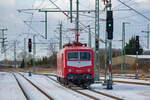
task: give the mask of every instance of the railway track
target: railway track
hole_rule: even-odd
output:
[[[60,85],[62,86],[73,91],[83,95],[92,99],[96,100],[100,100],[100,99],[93,96],[87,94],[79,91],[75,89],[71,88],[68,87],[61,84]],[[59,82],[50,77],[46,75],[43,76],[45,76],[51,80],[57,83],[59,83]]]
[[[73,91],[88,97],[95,100],[101,100],[98,98],[93,96],[86,93],[84,93],[80,91],[76,90],[78,89],[70,88],[61,84],[56,80],[46,75],[43,76],[45,76],[51,80],[52,80],[57,83],[58,83],[62,86]],[[113,96],[102,92],[91,89],[86,89],[89,91],[102,95],[116,100],[124,100],[118,97]]]
[[[27,95],[27,94],[23,88],[19,81],[14,73],[12,73],[12,74],[17,82],[19,86],[22,91],[24,96],[25,96],[26,100],[30,100],[28,96]]]
[[[33,86],[38,90],[44,95],[51,100],[55,100],[53,98],[46,93],[41,89],[28,79],[23,75],[19,73],[18,74],[20,75],[26,80]],[[28,98],[27,100],[29,100]],[[19,82],[19,81],[18,80],[18,82]]]
[[[121,83],[132,84],[141,85],[150,86],[150,83],[146,83],[134,82],[122,81],[117,80],[113,80],[113,82]]]
[[[121,76],[123,75],[115,75],[112,77],[116,78],[120,78],[129,79],[142,80],[146,80],[146,81],[150,80],[150,77],[148,76],[144,76],[140,75],[138,79],[135,78],[135,76],[129,75]]]

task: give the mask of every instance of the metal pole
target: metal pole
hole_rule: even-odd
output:
[[[70,21],[72,24],[72,0],[70,0]]]
[[[4,48],[4,52],[5,50],[4,54],[5,60],[7,59],[6,52],[7,54],[6,45],[5,43]]]
[[[34,35],[33,38],[33,70],[34,74],[36,71],[35,58],[36,53],[35,40],[36,35]]]
[[[135,79],[138,79],[138,51],[136,51],[136,72]]]
[[[14,42],[14,58],[15,68],[17,68],[16,63],[16,39]]]
[[[4,30],[2,30],[2,39],[3,37],[2,46],[4,54],[4,60],[5,58],[5,43],[4,34]]]
[[[65,13],[63,12],[70,13],[70,10],[58,10],[60,9],[56,10],[46,9],[40,9],[39,12],[60,12]],[[79,10],[79,12],[85,13],[88,12],[86,13],[91,12],[95,12],[95,10]],[[77,12],[77,10],[72,10],[72,12]],[[101,11],[103,11],[102,9]]]
[[[108,47],[109,45],[108,50],[108,55],[109,55],[108,59],[109,63],[108,61],[109,65],[108,63],[108,68],[109,72],[108,70],[109,74],[109,79],[107,81],[107,89],[112,89],[112,82],[113,84],[112,77],[112,41],[110,38],[108,41]],[[107,4],[107,11],[110,10],[111,12],[111,0],[109,0]]]
[[[45,11],[45,39],[47,39],[47,11]]]
[[[147,49],[149,49],[149,34],[150,32],[149,27],[149,23],[147,26],[147,31],[140,31],[146,33],[147,33]]]
[[[6,47],[5,40],[5,36],[4,31],[8,30],[6,29],[1,29],[2,31],[2,38],[3,42],[2,40],[2,46],[4,54],[4,58],[6,61]]]
[[[26,58],[26,38],[24,38],[24,67],[25,73],[27,69]]]
[[[125,22],[123,22],[122,25],[122,63],[121,68],[123,75],[125,73],[124,69],[125,71]]]
[[[88,41],[88,45],[91,49],[91,29],[89,25],[89,33],[88,37],[89,37]]]
[[[96,0],[95,3],[95,82],[100,81],[100,56],[99,43],[99,27],[100,29],[99,25],[100,27],[99,22],[99,0]],[[96,46],[96,41],[97,43],[97,49]]]
[[[147,26],[147,49],[149,49],[149,32],[150,34],[149,27],[149,23]]]
[[[60,34],[59,39],[60,37],[59,44],[59,49],[63,48],[62,47],[62,21],[60,24]]]
[[[104,77],[105,77],[104,81],[104,85],[106,85],[107,81],[107,77],[106,76],[107,76],[107,72],[108,60],[107,61],[108,57],[108,56],[107,52],[108,54],[107,49],[107,31],[105,34],[105,74],[104,72],[105,76]]]
[[[76,16],[76,35],[80,34],[79,33],[79,0],[76,0],[76,11],[77,9]],[[78,36],[76,36],[77,39],[76,40],[78,40]],[[77,41],[77,42],[78,42],[79,41]]]

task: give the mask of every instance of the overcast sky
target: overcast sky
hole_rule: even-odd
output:
[[[63,24],[63,37],[64,35],[63,43],[65,43],[73,40],[74,35],[72,31],[67,31],[71,28],[74,28],[74,23],[71,24],[66,16],[62,13],[48,13],[48,40],[43,39],[40,35],[44,35],[44,23],[41,21],[44,21],[44,13],[41,13],[37,11],[25,11],[19,12],[16,10],[23,9],[30,9],[53,8],[57,8],[48,0],[0,0],[0,29],[3,28],[7,28],[6,34],[7,40],[7,48],[11,48],[7,50],[7,56],[9,59],[13,59],[13,44],[12,44],[14,40],[17,40],[17,54],[18,54],[23,50],[24,44],[24,38],[32,38],[34,34],[37,34],[36,42],[40,43],[41,42],[45,43],[52,42],[58,42],[56,38],[58,38],[58,25],[62,20]],[[146,30],[147,28],[147,24],[149,24],[149,21],[134,12],[130,10],[123,11],[120,9],[129,9],[116,0],[112,0],[112,8],[114,11],[114,33],[113,48],[121,48],[121,42],[117,40],[122,40],[122,22],[130,22],[130,24],[126,25],[126,42],[134,35],[140,35],[141,45],[142,43],[143,48],[146,48],[146,35],[145,33],[141,33],[142,30]],[[150,0],[121,0],[147,17],[150,18]],[[94,18],[90,18],[94,17],[94,13],[79,13],[81,14],[80,18],[80,22],[86,26],[89,25],[93,28],[94,28],[94,22]],[[90,10],[95,8],[95,0],[79,0],[80,4],[80,9],[83,9]],[[36,56],[39,57],[46,55],[47,55],[48,51],[47,50],[47,46],[46,44],[44,45],[37,45],[37,52]],[[51,0],[54,1],[61,9],[65,9],[69,10],[69,0]],[[86,29],[81,25],[80,24],[80,28],[84,28],[86,30],[79,33],[81,34],[80,41],[82,42],[86,42],[87,44],[88,38],[88,32],[87,34],[88,29]],[[100,38],[104,40],[105,34],[105,22],[101,20],[100,25]],[[100,18],[105,18],[105,12],[100,13]],[[27,23],[30,25],[28,26],[23,22],[26,21],[30,21],[30,20],[34,21],[31,23]],[[102,10],[104,6],[102,0],[100,0],[101,4],[100,10],[101,9]],[[75,10],[75,4],[76,0],[73,0],[73,6]],[[3,54],[0,54],[0,60],[4,59],[3,58]],[[104,47],[104,43],[100,43],[100,47]],[[85,17],[82,15],[87,15],[92,16],[90,17]],[[94,30],[92,28],[93,33],[93,37],[94,37]],[[29,26],[33,28],[29,28],[29,27]],[[70,40],[69,38],[65,37],[70,37]]]

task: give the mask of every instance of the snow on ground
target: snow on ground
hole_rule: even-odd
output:
[[[126,100],[150,100],[150,86],[136,85],[132,84],[116,83],[113,86],[113,90],[105,90],[106,86],[102,86],[101,84],[95,84],[91,85],[91,88],[95,90],[109,94],[115,96],[122,98]],[[38,86],[44,91],[54,98],[56,100],[90,100],[89,98],[72,91],[63,87],[57,83],[49,79],[45,76],[41,75],[32,75],[30,78],[27,73],[24,73],[25,77],[26,77],[32,81],[32,82]],[[11,73],[5,72],[0,72],[0,100],[25,100],[25,98],[14,77]],[[19,74],[15,73],[16,76],[19,80],[25,91],[31,100],[46,100],[49,99],[42,94],[35,88],[29,83],[21,76]],[[112,99],[89,91],[87,90],[78,90],[89,94],[90,94],[102,100],[112,100]],[[137,82],[143,82],[141,83],[148,82],[143,80],[124,79],[118,78],[114,78],[114,80],[132,81]],[[55,79],[57,78],[53,76],[52,76],[51,77]]]
[[[109,97],[104,96],[100,94],[95,93],[88,90],[80,90],[81,92],[97,97],[95,98],[100,98],[100,100],[115,100],[113,99],[112,99]]]
[[[5,72],[0,72],[0,100],[26,100],[19,86],[18,85],[17,81],[15,80],[13,75],[11,73]]]
[[[129,82],[127,81],[132,82],[145,83],[150,83],[150,81],[148,80],[144,80],[132,79],[128,79],[116,78],[112,79],[115,80],[125,81]]]
[[[30,100],[49,100],[45,95],[41,94],[42,93],[33,86],[26,80],[21,76],[17,74],[15,74],[19,81],[23,87],[23,88],[27,94],[27,96],[28,96]]]
[[[89,98],[84,96],[72,91],[67,89],[63,87],[57,83],[47,78],[46,76],[32,75],[32,77],[28,77],[28,75],[25,76],[29,78],[28,79],[32,80],[32,82],[33,82],[45,92],[49,94],[56,100],[92,100],[90,99]]]
[[[102,86],[101,84],[95,84],[91,85],[91,88],[96,90],[99,91],[115,96],[122,98],[126,100],[150,100],[150,86],[136,85],[132,84],[116,83],[113,85],[113,90],[108,90],[107,91],[106,86]],[[127,80],[126,78],[125,80]]]
[[[122,78],[113,78],[114,82],[115,80],[118,81],[116,80],[121,81],[133,82],[144,83],[150,83],[150,81],[148,80],[142,80],[134,79]],[[101,79],[104,79],[104,77],[101,77]]]

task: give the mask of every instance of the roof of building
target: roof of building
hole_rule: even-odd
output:
[[[150,55],[138,55],[137,57],[141,59],[150,59]],[[136,55],[126,55],[132,57],[136,57]]]

